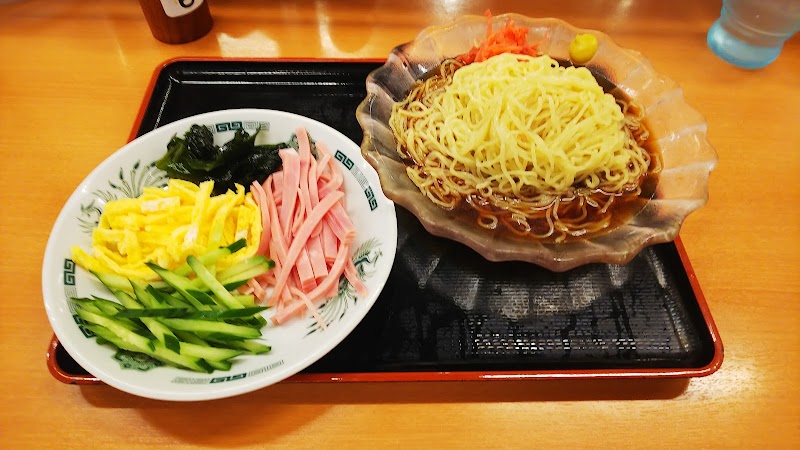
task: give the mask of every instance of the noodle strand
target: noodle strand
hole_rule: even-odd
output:
[[[649,134],[643,124],[643,112],[605,92],[588,69],[562,66],[548,56],[532,56],[506,53],[467,65],[450,59],[441,64],[439,73],[417,84],[404,100],[395,104],[390,121],[401,157],[408,163],[407,175],[435,205],[451,210],[465,203],[477,211],[479,226],[492,229],[500,224],[518,235],[563,240],[567,236],[582,236],[608,227],[611,221],[609,209],[617,196],[640,192],[641,179],[650,171],[660,169],[660,162],[651,167],[651,157],[642,146]]]

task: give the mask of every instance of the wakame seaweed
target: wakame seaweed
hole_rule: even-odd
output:
[[[282,164],[278,151],[292,146],[288,142],[265,145],[255,145],[255,140],[261,128],[251,135],[242,129],[236,130],[234,137],[221,146],[214,145],[213,132],[207,127],[195,124],[181,137],[175,135],[168,144],[166,154],[155,163],[158,168],[165,171],[170,177],[198,183],[209,180],[214,181],[213,195],[223,194],[228,190],[235,190],[235,184],[241,184],[248,192],[252,181],[262,182],[271,174],[281,169]]]

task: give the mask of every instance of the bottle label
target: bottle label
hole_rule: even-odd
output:
[[[167,16],[174,18],[186,15],[190,13],[203,4],[204,0],[161,0],[161,3]]]

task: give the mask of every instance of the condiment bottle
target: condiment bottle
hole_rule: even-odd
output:
[[[178,44],[190,42],[200,38],[209,32],[213,24],[208,4],[205,0],[140,0],[140,5],[153,35],[157,40],[170,44]]]

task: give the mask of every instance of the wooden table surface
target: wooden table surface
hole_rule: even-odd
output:
[[[2,289],[0,332],[0,449],[63,448],[261,447],[266,445],[335,448],[440,448],[507,447],[629,448],[800,447],[800,334],[798,330],[800,299],[800,38],[790,39],[778,61],[761,71],[740,70],[717,59],[706,46],[705,33],[720,11],[719,1],[585,1],[357,0],[212,0],[213,30],[199,41],[171,47],[152,38],[137,1],[5,1],[0,1],[0,229],[0,273]],[[41,298],[41,266],[45,245],[55,218],[71,192],[94,167],[126,141],[153,70],[164,60],[179,56],[385,58],[392,46],[411,39],[424,26],[450,21],[463,13],[482,13],[488,6],[496,13],[509,12],[562,18],[578,26],[606,31],[622,46],[638,49],[684,88],[686,99],[707,117],[710,139],[721,159],[711,178],[710,202],[688,219],[680,233],[726,347],[723,368],[709,377],[686,380],[457,382],[326,384],[280,384],[232,399],[199,403],[169,403],[138,398],[103,385],[78,387],[57,382],[45,367],[45,350],[52,334]]]

